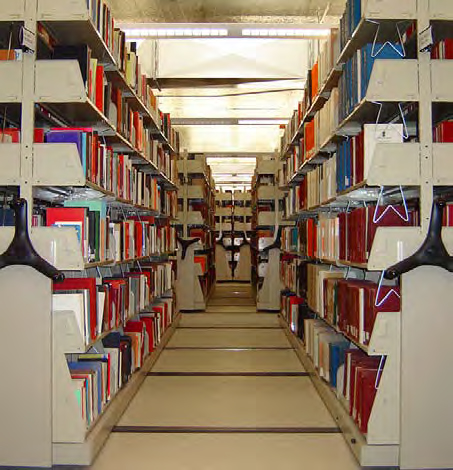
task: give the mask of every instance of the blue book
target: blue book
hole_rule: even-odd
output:
[[[83,144],[82,137],[84,133],[83,131],[73,130],[57,130],[53,131],[49,131],[46,135],[46,143],[74,143],[77,145],[77,149],[82,161]]]
[[[342,158],[344,147],[344,143],[342,143],[338,146],[337,155],[336,153],[337,165],[337,170],[336,174],[337,186],[338,192],[341,192],[343,190],[342,169]]]
[[[3,226],[14,226],[15,224],[15,215],[13,210],[9,208],[0,208],[0,225]]]
[[[356,29],[360,21],[362,16],[361,7],[361,1],[363,0],[352,0],[353,6],[353,16],[352,20],[353,24],[353,31]]]
[[[346,189],[352,186],[351,181],[352,183],[352,153],[350,141],[347,141],[345,160],[345,189]]]
[[[98,415],[102,413],[102,362],[97,362],[86,361],[82,362],[68,362],[69,371],[73,372],[92,371],[95,373],[97,380],[97,390],[94,390],[94,393],[97,397],[97,407]],[[95,384],[92,385],[95,386]]]
[[[331,385],[335,388],[337,387],[337,372],[340,366],[344,364],[345,360],[345,351],[350,348],[350,343],[347,341],[341,341],[337,342],[329,343],[330,362],[330,381]]]
[[[84,174],[86,178],[88,177],[87,170],[87,134],[83,132],[82,137],[82,145],[81,150],[82,150],[80,155]]]

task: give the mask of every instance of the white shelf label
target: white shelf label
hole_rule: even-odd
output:
[[[425,52],[429,50],[433,45],[434,44],[432,31],[432,26],[429,26],[428,28],[424,30],[419,33],[419,42],[420,52]]]
[[[35,33],[29,30],[24,27],[22,27],[21,32],[21,45],[24,51],[24,52],[31,53],[35,52],[35,43],[36,45]]]

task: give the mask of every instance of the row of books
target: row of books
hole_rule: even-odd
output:
[[[299,237],[298,227],[287,226],[282,228],[281,235],[281,248],[283,252],[289,253],[294,252],[298,252],[300,248],[300,244]]]
[[[302,208],[306,208],[308,209],[320,205],[333,198],[337,195],[336,168],[337,163],[335,153],[330,160],[325,161],[322,165],[317,167],[306,175],[305,181],[306,191],[306,196],[305,200],[302,200]]]
[[[321,87],[327,78],[330,72],[336,63],[340,53],[340,47],[339,34],[338,30],[333,29],[321,46],[318,57],[311,69],[308,71],[306,84],[303,92],[302,99],[298,104],[298,108],[294,111],[292,116],[286,127],[280,143],[282,152],[286,151],[288,147],[300,126]]]
[[[357,27],[361,19],[362,15],[362,0],[347,0],[344,13],[340,20],[340,49],[343,50],[349,40]]]
[[[80,243],[82,255],[86,262],[124,261],[147,256],[175,252],[175,229],[169,225],[168,221],[162,221],[150,216],[136,216],[120,221],[114,221],[107,213],[106,203],[101,200],[67,200],[64,207],[46,208],[46,226],[69,227],[75,228]]]
[[[331,261],[343,261],[358,264],[363,264],[367,262],[371,251],[376,233],[378,227],[419,226],[419,213],[417,209],[411,208],[407,210],[401,205],[387,206],[377,206],[371,205],[335,215],[320,214],[317,220],[313,219],[307,219],[299,222],[296,235],[294,228],[287,228],[283,233],[283,246],[286,251],[292,251],[309,258]],[[446,205],[444,216],[444,226],[450,226],[453,222],[453,205]]]
[[[307,210],[320,205],[337,196],[336,167],[336,160],[335,155],[333,157],[314,169],[314,170],[308,173],[299,185],[291,187],[285,199],[285,206],[286,214],[289,216],[299,213],[300,211]]]
[[[318,91],[328,78],[328,77],[332,69],[336,66],[340,53],[340,33],[338,29],[331,29],[329,34],[325,41],[321,45],[317,61],[318,65]]]
[[[127,91],[122,89],[110,80],[104,66],[99,64],[97,59],[92,57],[92,53],[88,45],[75,45],[73,46],[57,46],[54,51],[53,58],[61,60],[78,60],[82,76],[86,89],[88,97],[101,113],[105,115],[118,132],[128,140],[136,150],[142,153],[148,158],[152,160],[153,153],[156,153],[157,142],[154,128],[149,126],[142,113],[135,109]],[[179,137],[172,127],[169,114],[159,113],[156,100],[152,94],[151,88],[143,86],[147,95],[140,98],[156,107],[148,110],[155,119],[163,132],[163,134],[179,149]]]
[[[403,143],[403,126],[399,124],[392,125],[384,124],[365,124],[362,130],[358,135],[350,137],[338,145],[337,151],[330,160],[308,173],[298,188],[291,193],[289,207],[294,209],[293,213],[298,210],[307,209],[323,203],[336,196],[337,192],[341,192],[366,180],[374,155],[377,144],[394,143]],[[450,133],[450,126],[447,121],[440,124],[436,129],[438,137],[443,141],[447,140]]]
[[[336,131],[339,124],[338,120],[339,98],[339,88],[334,88],[331,93],[329,99],[315,116],[314,119],[314,138],[313,147],[307,151],[304,160],[308,160],[317,152],[321,149]]]
[[[304,220],[299,223],[300,253],[307,257],[332,261],[337,260],[350,262],[359,264],[367,262],[373,243],[377,228],[389,226],[413,226],[418,224],[418,213],[414,210],[409,210],[407,215],[403,206],[369,206],[360,208],[347,213],[341,213],[335,216],[321,213],[318,220],[310,219]]]
[[[173,266],[171,262],[164,263],[144,263],[141,268],[133,269],[120,276],[66,278],[63,282],[53,285],[53,311],[74,311],[80,336],[86,346],[96,341],[99,336],[125,325],[127,321],[157,302],[171,289],[174,281]]]
[[[286,291],[282,291],[281,296],[281,300],[280,311],[283,318],[285,319],[291,330],[296,336],[299,336],[299,332],[303,330],[303,314],[300,314],[302,310],[305,310],[305,300],[301,297],[297,295],[292,292]]]
[[[398,206],[369,206],[356,209],[348,213],[342,213],[338,215],[339,251],[339,259],[356,263],[366,263],[370,254],[376,232],[378,227],[411,226],[415,226],[419,225],[419,216],[418,211],[414,209],[409,209],[406,214],[405,207],[396,205]]]
[[[288,254],[283,253],[281,256],[280,273],[280,278],[282,283],[287,290],[294,294],[302,296],[304,293],[304,286],[301,282],[303,276],[302,272],[304,269],[304,264],[305,262],[296,256]]]
[[[123,74],[129,86],[133,89],[148,108],[156,119],[158,119],[157,108],[157,101],[147,81],[146,75],[141,72],[141,68],[137,54],[137,44],[133,42],[126,42],[126,34],[118,28],[115,28],[115,23],[110,10],[106,3],[102,0],[87,0],[87,6],[92,18],[94,24],[114,58],[119,71]]]
[[[370,357],[358,348],[342,334],[337,331],[310,311],[303,298],[287,292],[283,292],[281,298],[281,314],[286,320],[293,333],[302,339],[307,353],[322,380],[328,383],[336,395],[344,405],[357,424],[358,428],[363,434],[367,434],[369,421],[378,387],[380,358]]]
[[[339,123],[351,114],[361,100],[365,98],[373,67],[376,60],[383,59],[403,59],[403,50],[401,45],[388,43],[384,44],[377,43],[375,44],[367,44],[362,49],[358,50],[354,56],[344,64],[344,72],[340,78],[338,86],[339,92]],[[377,54],[372,52],[377,50]]]
[[[321,320],[311,319],[304,319],[305,341],[306,352],[311,357],[320,377],[331,386],[338,398],[345,402],[346,409],[354,420],[362,433],[366,435],[368,431],[368,426],[378,388],[378,383],[380,371],[380,357],[371,357],[356,348],[340,334],[335,332]]]
[[[76,144],[83,170],[87,180],[97,185],[121,198],[126,199],[154,210],[159,210],[160,205],[159,198],[159,188],[156,178],[139,170],[132,165],[132,159],[129,155],[115,152],[96,131],[89,128],[63,128],[35,129],[35,143],[55,143]],[[169,153],[165,151],[159,142],[153,140],[153,151],[149,159],[171,179],[174,177],[174,161]],[[20,128],[6,128],[0,131],[1,143],[20,143]]]
[[[88,180],[121,198],[157,211],[161,208],[162,191],[155,177],[147,173],[138,170],[132,163],[132,158],[128,155],[114,152],[112,148],[105,144],[101,136],[90,128],[81,129],[71,128],[54,128],[44,133],[44,142],[51,143],[75,143],[79,152],[83,169]],[[154,140],[155,154],[153,151],[154,162],[165,171],[168,176],[172,178],[174,164],[169,153],[163,154],[162,146]]]
[[[349,138],[338,145],[336,156],[337,187],[339,192],[343,191],[367,179],[368,173],[372,163],[377,144],[394,143],[403,143],[403,124],[365,124],[362,131],[357,135]]]
[[[438,143],[453,143],[453,120],[446,120],[439,123],[434,127],[433,134],[433,142]]]
[[[448,38],[435,43],[431,49],[431,59],[438,59],[453,60],[453,38]]]
[[[323,280],[323,285],[317,285],[322,290],[324,310],[318,313],[333,326],[357,343],[368,346],[376,319],[379,312],[400,312],[400,291],[398,286],[382,285],[380,289],[377,283],[369,281],[343,279],[344,273],[337,272],[335,277],[331,275]]]
[[[83,354],[67,354],[68,367],[74,386],[77,399],[80,409],[80,415],[88,429],[102,413],[107,405],[130,379],[133,373],[142,367],[146,357],[154,351],[161,339],[162,335],[171,323],[173,314],[173,299],[164,299],[152,307],[149,312],[143,313],[133,320],[129,320],[121,331],[111,332],[91,350]]]

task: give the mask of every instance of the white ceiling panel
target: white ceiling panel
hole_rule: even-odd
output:
[[[260,78],[265,79],[306,78],[308,62],[308,40],[242,39],[219,39],[165,39],[144,41],[140,44],[139,51],[142,68],[149,76],[156,76],[160,78]]]
[[[183,126],[179,127],[182,143],[182,147],[187,149],[190,152],[200,153],[221,152],[235,153],[250,152],[274,152],[278,144],[280,136],[280,131],[279,126],[244,126],[238,125],[236,126]]]

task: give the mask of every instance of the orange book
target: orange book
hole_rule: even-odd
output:
[[[12,61],[16,60],[16,54],[15,50],[9,49],[1,49],[0,52],[0,60],[3,61]]]
[[[311,72],[312,76],[312,82],[311,80],[312,86],[312,98],[313,100],[316,96],[318,92],[318,71],[319,67],[317,62],[313,67]]]
[[[310,152],[314,149],[315,141],[314,135],[315,131],[315,121],[313,120],[305,124],[304,129],[304,142],[305,146],[304,159],[305,160],[310,158]]]

